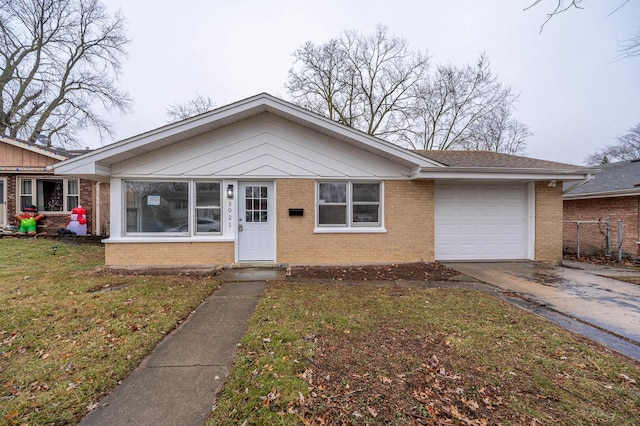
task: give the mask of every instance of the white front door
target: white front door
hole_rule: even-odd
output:
[[[5,178],[0,178],[0,227],[8,225],[7,218],[7,195],[6,193],[7,187]]]
[[[238,200],[239,210],[238,229],[238,262],[275,262],[275,207],[274,182],[239,182]]]

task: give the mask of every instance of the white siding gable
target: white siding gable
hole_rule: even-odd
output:
[[[408,177],[411,172],[410,168],[373,153],[267,113],[257,116],[202,135],[173,144],[111,166],[112,177],[136,176],[205,178],[213,176],[231,178],[253,177],[273,178],[282,177],[332,178],[397,178]]]

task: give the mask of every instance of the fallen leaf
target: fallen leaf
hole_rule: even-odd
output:
[[[18,416],[20,411],[16,410],[14,411],[13,411],[4,416],[4,419],[9,420],[10,420]]]
[[[379,376],[380,380],[384,383],[387,384],[392,383],[392,380],[384,376]]]
[[[630,377],[625,374],[619,374],[619,377],[625,380],[630,383],[635,384],[636,384],[636,380]]]

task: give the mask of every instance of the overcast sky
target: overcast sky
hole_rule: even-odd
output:
[[[611,14],[624,0],[586,1],[584,10],[573,10],[551,19],[540,34],[539,29],[556,0],[546,0],[529,11],[522,10],[534,0],[417,0],[315,1],[293,0],[246,0],[222,1],[208,0],[156,1],[103,0],[110,12],[120,9],[128,22],[129,56],[124,63],[121,85],[134,98],[133,112],[124,117],[114,116],[117,141],[166,124],[166,109],[171,103],[188,101],[198,93],[210,96],[218,107],[264,92],[287,99],[284,84],[293,62],[292,53],[308,40],[320,45],[347,29],[355,29],[362,33],[371,33],[378,23],[386,25],[391,33],[407,39],[412,50],[428,51],[433,63],[473,64],[483,51],[488,55],[493,73],[520,94],[515,117],[529,126],[534,135],[528,139],[526,154],[531,157],[580,164],[588,154],[607,144],[640,121],[640,57],[618,60],[618,42],[632,35],[640,24],[640,1],[631,1],[618,11]],[[98,140],[86,143],[94,148],[102,145]]]

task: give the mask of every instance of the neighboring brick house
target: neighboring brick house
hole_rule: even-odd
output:
[[[96,185],[93,181],[72,176],[55,177],[51,165],[78,155],[78,152],[47,148],[41,146],[0,136],[0,227],[6,230],[19,224],[14,216],[22,211],[25,205],[32,204],[36,206],[39,212],[44,214],[45,218],[38,223],[38,233],[56,234],[59,228],[67,226],[72,208],[81,205],[87,210],[88,232],[95,235],[105,235],[103,224],[108,221],[108,184]],[[96,226],[103,229],[96,231]]]
[[[633,257],[639,256],[640,214],[640,159],[600,165],[601,172],[594,175],[593,179],[572,189],[576,185],[565,184],[566,193],[563,198],[564,210],[564,251],[573,252],[576,246],[576,221],[596,221],[609,219],[611,226],[611,243],[614,253],[618,245],[618,220],[622,221],[622,252]],[[582,236],[583,241],[590,237]],[[586,223],[583,228],[587,228]]]
[[[562,182],[585,180],[593,170],[566,164],[487,152],[410,151],[338,123],[265,93],[110,145],[54,165],[56,176],[77,176],[110,184],[111,235],[105,242],[105,264],[117,266],[134,265],[299,264],[342,264],[461,260],[527,259],[554,262],[562,260]]]

